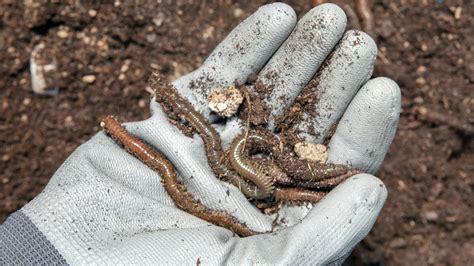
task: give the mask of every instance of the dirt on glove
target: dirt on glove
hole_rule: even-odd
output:
[[[117,1],[108,5],[79,4],[73,7],[58,3],[37,5],[31,1],[2,1],[0,8],[0,204],[0,221],[35,197],[44,187],[54,172],[75,148],[99,131],[99,121],[108,114],[116,114],[125,121],[140,120],[149,116],[147,78],[152,71],[159,71],[173,80],[198,67],[215,46],[243,19],[269,0],[234,3],[227,1],[176,1],[137,6]],[[473,207],[474,144],[472,135],[474,92],[474,6],[463,0],[439,1],[408,1],[374,1],[375,37],[380,49],[374,76],[389,76],[399,83],[402,93],[402,112],[398,132],[382,168],[378,174],[389,190],[388,201],[369,236],[357,246],[348,261],[356,265],[371,264],[446,264],[463,265],[474,264],[474,216]],[[31,51],[42,42],[54,55],[61,79],[55,80],[60,92],[55,96],[39,96],[32,93],[29,65]],[[310,8],[310,1],[285,1],[294,7],[300,17]],[[345,8],[353,8],[351,1],[346,1]],[[351,25],[362,25],[350,17]]]

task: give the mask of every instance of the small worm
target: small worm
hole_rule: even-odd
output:
[[[262,167],[257,166],[244,154],[243,149],[246,141],[255,138],[260,138],[262,137],[254,134],[246,135],[248,134],[241,134],[235,138],[230,146],[229,151],[229,161],[232,167],[238,174],[254,183],[258,187],[261,189],[262,193],[266,193],[268,197],[271,196],[274,190],[273,181],[272,177],[265,172]]]
[[[170,109],[184,120],[191,124],[192,128],[199,134],[203,141],[206,151],[208,162],[215,174],[221,179],[225,179],[238,188],[248,197],[256,199],[264,199],[268,197],[268,193],[263,191],[253,184],[249,183],[237,174],[229,169],[224,162],[225,158],[225,154],[223,150],[219,134],[200,113],[195,110],[190,103],[178,94],[171,84],[161,80],[161,78],[157,75],[153,75],[151,84],[155,87],[155,95],[156,101]]]
[[[319,202],[326,194],[326,192],[318,191],[314,191],[306,189],[298,188],[289,188],[277,187],[275,190],[275,198],[278,199],[288,202],[296,202],[296,203],[305,201],[313,203]]]
[[[126,150],[137,158],[142,162],[155,171],[161,176],[164,187],[177,206],[181,209],[197,217],[221,227],[227,228],[242,237],[252,236],[259,233],[248,228],[245,224],[240,222],[233,216],[225,212],[217,210],[212,210],[193,198],[184,185],[178,178],[176,171],[171,163],[160,153],[138,138],[132,135],[112,116],[108,116],[100,123],[106,133],[112,137],[116,142],[123,146]]]
[[[315,189],[329,189],[334,187],[341,183],[351,176],[358,174],[363,172],[356,169],[352,169],[347,172],[343,174],[329,178],[321,180],[313,181],[305,181],[297,180],[290,178],[281,177],[275,180],[275,184],[286,186],[295,186],[304,188]]]
[[[289,153],[278,153],[277,156],[276,161],[279,166],[287,172],[292,178],[303,181],[322,181],[329,178],[342,175],[348,172],[349,168],[347,166],[340,164],[325,163],[321,163],[309,160],[297,158],[296,156],[289,155]]]

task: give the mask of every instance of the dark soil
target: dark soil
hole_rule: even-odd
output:
[[[105,115],[115,114],[125,121],[144,119],[149,115],[147,82],[150,71],[158,71],[173,79],[196,68],[233,27],[267,1],[242,1],[238,3],[215,1],[170,1],[142,6],[128,5],[124,3],[98,6],[89,4],[67,5],[56,3],[35,6],[28,1],[2,1],[0,8],[0,102],[0,222],[40,193],[54,172],[74,149],[99,131],[99,122]],[[434,1],[399,0],[395,1],[377,0],[372,8],[375,18],[375,36],[380,49],[374,76],[388,76],[397,81],[402,89],[402,112],[398,133],[384,164],[378,175],[388,187],[389,198],[374,228],[369,235],[355,250],[348,261],[355,264],[424,264],[474,265],[474,216],[473,205],[474,145],[472,134],[474,95],[474,8],[470,0]],[[56,53],[60,72],[59,95],[51,97],[33,95],[30,82],[29,59],[33,48],[40,42]],[[310,1],[288,1],[301,17],[310,7]],[[352,25],[357,26],[360,22],[352,20]]]

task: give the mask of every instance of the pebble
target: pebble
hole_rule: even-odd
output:
[[[86,75],[82,77],[82,81],[85,83],[90,84],[94,82],[95,82],[96,78],[96,76],[94,75]]]
[[[41,95],[50,95],[50,96],[58,94],[58,88],[56,82],[57,71],[57,67],[54,61],[48,53],[50,52],[43,42],[34,47],[31,53],[30,58],[30,68],[31,86],[34,93]]]
[[[57,33],[57,36],[61,38],[67,38],[69,34],[68,33],[66,30],[61,29],[61,31],[60,29]]]
[[[64,120],[64,124],[66,127],[70,127],[74,126],[74,124],[73,117],[69,115],[67,116],[66,116]]]
[[[23,101],[23,105],[27,106],[30,105],[31,101],[31,99],[29,98],[25,98]]]
[[[11,155],[5,154],[2,156],[2,161],[6,162],[10,160],[11,157],[9,156]]]
[[[97,11],[93,9],[92,9],[88,11],[89,16],[91,17],[95,17],[97,15]]]
[[[146,101],[144,99],[140,99],[138,102],[138,106],[141,108],[147,107],[146,106]]]
[[[418,77],[415,81],[417,84],[422,85],[426,84],[426,80],[422,77]]]
[[[463,8],[459,6],[457,7],[456,8],[454,12],[454,17],[457,21],[458,20],[461,18],[462,9]]]
[[[422,43],[421,46],[421,50],[425,52],[428,50],[428,45],[426,43]]]
[[[146,40],[151,43],[155,42],[157,38],[157,35],[154,33],[150,33],[152,34],[147,34],[146,36]]]
[[[433,211],[428,211],[426,212],[425,212],[423,216],[429,221],[434,221],[438,220],[439,216],[437,212]]]
[[[2,183],[5,184],[7,184],[10,180],[11,179],[7,177],[3,177],[2,179]]]
[[[427,68],[425,66],[421,65],[417,68],[416,72],[419,74],[422,74],[426,72],[427,70]]]
[[[326,163],[328,156],[327,150],[326,146],[325,146],[321,144],[315,144],[307,142],[300,142],[295,144],[294,149],[295,153],[297,154],[299,158],[318,162],[322,163]]]
[[[128,58],[121,67],[120,71],[123,73],[128,71],[129,70],[129,66],[131,62]]]
[[[389,247],[394,249],[401,248],[405,247],[407,245],[407,241],[403,238],[399,237],[394,239],[389,243]]]
[[[158,27],[159,27],[163,24],[165,17],[164,13],[160,12],[153,18],[152,22]]]
[[[28,122],[28,116],[26,114],[22,114],[20,118],[21,122],[25,122],[24,123]]]
[[[202,34],[202,37],[204,40],[212,38],[214,36],[214,32],[215,28],[212,26],[210,26],[206,28]]]
[[[241,8],[236,8],[233,10],[233,14],[235,18],[238,18],[242,16],[244,12]]]

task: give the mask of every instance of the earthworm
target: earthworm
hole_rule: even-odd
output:
[[[297,158],[296,156],[292,156],[287,153],[283,154],[277,154],[278,158],[276,160],[277,164],[283,169],[285,169],[285,172],[293,178],[297,180],[303,181],[323,181],[326,179],[331,178],[342,175],[348,172],[349,168],[346,166],[341,164],[321,163],[309,160],[301,159]]]
[[[263,191],[253,184],[248,182],[227,167],[224,161],[225,159],[225,154],[223,150],[219,134],[200,113],[195,110],[189,102],[180,96],[172,86],[172,85],[164,81],[162,81],[159,75],[154,75],[152,78],[151,83],[155,88],[156,94],[155,92],[156,101],[170,109],[184,120],[191,124],[192,128],[199,134],[203,141],[206,151],[208,162],[212,169],[219,179],[225,179],[238,188],[248,197],[256,199],[264,199],[268,197],[268,192]]]
[[[315,189],[329,189],[334,187],[341,183],[351,176],[361,173],[361,171],[356,169],[351,169],[345,173],[333,177],[315,181],[305,181],[297,180],[289,178],[289,179],[280,178],[275,180],[275,184],[287,186],[295,186],[304,188]]]
[[[197,217],[212,223],[218,226],[226,228],[234,232],[240,236],[245,237],[254,235],[259,233],[250,229],[243,223],[239,222],[236,218],[225,212],[217,210],[212,210],[193,198],[189,192],[187,192],[185,185],[179,180],[175,169],[171,163],[160,153],[138,138],[132,135],[112,116],[108,116],[102,120],[101,125],[106,133],[111,136],[114,140],[142,162],[155,171],[161,176],[164,187],[177,206],[181,209]]]
[[[279,199],[288,202],[297,202],[295,203],[301,202],[308,201],[312,203],[315,203],[321,200],[326,194],[326,192],[320,191],[314,191],[306,189],[298,188],[287,188],[277,187],[275,190],[274,194],[276,199]]]
[[[273,162],[267,159],[261,158],[253,158],[252,160],[262,168],[267,175],[272,177],[275,185],[279,184],[295,186],[296,187],[275,187],[274,192],[274,196],[276,200],[281,200],[286,202],[297,203],[307,201],[314,203],[318,202],[326,193],[322,191],[315,191],[303,188],[297,187],[299,182],[291,178],[281,169]]]

